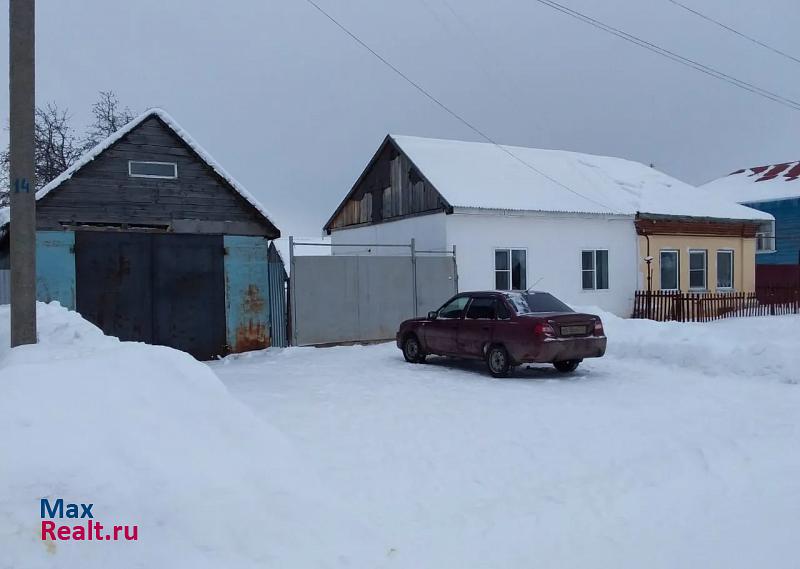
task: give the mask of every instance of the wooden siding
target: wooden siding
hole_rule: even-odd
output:
[[[40,230],[61,229],[66,225],[81,226],[123,226],[196,233],[231,233],[276,237],[280,233],[258,213],[252,205],[236,192],[159,118],[152,115],[61,184],[37,203],[37,225]],[[177,162],[178,173],[177,179],[157,179],[128,176],[128,160]]]
[[[702,219],[662,219],[637,217],[635,225],[638,235],[669,235],[739,237],[754,238],[758,227],[758,222],[732,221],[722,221]]]
[[[447,205],[444,199],[391,140],[387,139],[377,153],[337,211],[325,227],[328,231],[356,225],[366,225],[445,210]]]
[[[757,264],[800,264],[800,198],[793,198],[768,202],[748,203],[743,205],[772,214],[775,218],[775,253],[768,253],[757,255]]]

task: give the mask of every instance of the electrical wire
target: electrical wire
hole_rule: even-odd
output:
[[[493,139],[484,132],[442,102],[417,82],[412,79],[377,52],[336,19],[313,0],[304,0],[313,7],[351,38],[427,98],[479,136],[496,147],[534,172],[564,189],[614,213],[615,209],[573,189],[527,162]]]
[[[711,67],[690,59],[595,19],[552,0],[534,0],[542,5],[547,6],[597,28],[612,34],[624,40],[674,61],[692,68],[705,74],[795,110],[800,110],[800,102],[780,95],[734,77]]]
[[[676,0],[666,0],[669,2],[687,11],[732,33],[788,59],[800,64],[800,59],[768,44],[733,28]]]

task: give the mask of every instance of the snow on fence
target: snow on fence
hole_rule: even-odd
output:
[[[800,289],[776,289],[761,289],[757,292],[705,293],[690,293],[674,291],[636,291],[632,318],[641,318],[659,321],[702,322],[735,316],[760,316],[794,314],[800,314]]]

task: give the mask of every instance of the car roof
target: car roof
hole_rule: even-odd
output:
[[[550,294],[545,291],[529,290],[484,290],[482,291],[466,291],[459,293],[459,296],[476,295],[497,295],[508,296],[512,294]]]

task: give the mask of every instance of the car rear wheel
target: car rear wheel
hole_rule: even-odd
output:
[[[422,350],[418,338],[413,334],[406,337],[403,343],[403,354],[406,361],[412,363],[420,363],[424,362],[426,356]]]
[[[556,369],[557,370],[562,373],[570,373],[576,370],[578,366],[583,360],[577,359],[575,360],[567,360],[554,362],[553,364]]]
[[[486,361],[489,372],[494,377],[506,377],[510,371],[512,366],[510,358],[504,347],[500,346],[492,346],[488,351],[486,355]]]

